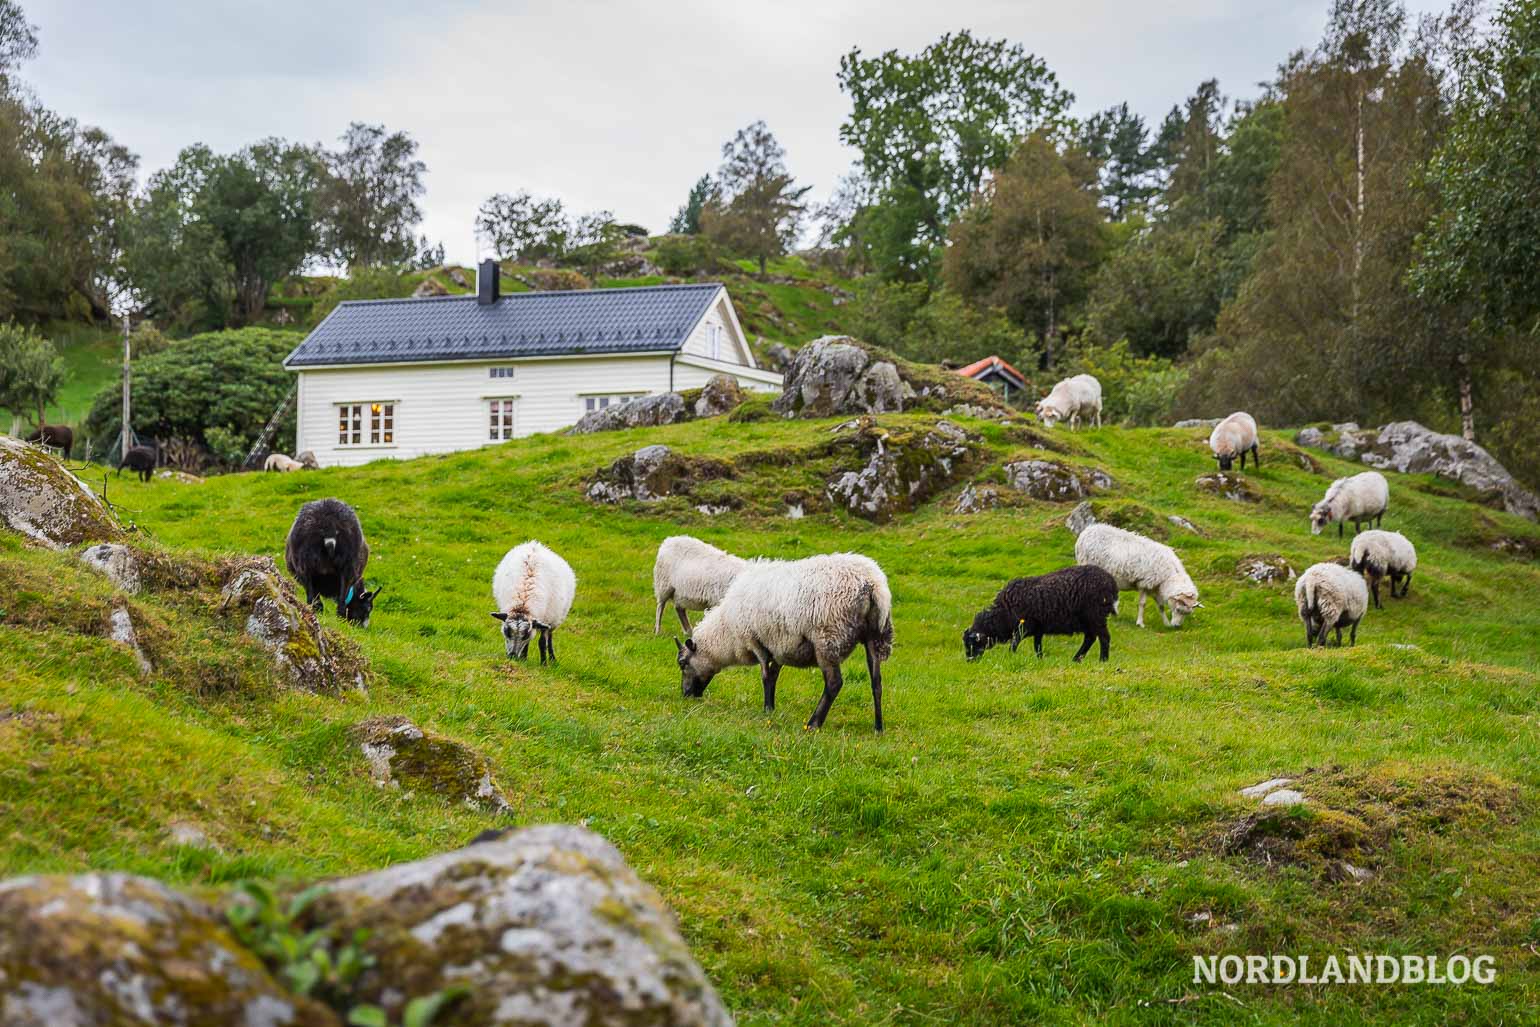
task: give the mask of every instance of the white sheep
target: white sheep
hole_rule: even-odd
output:
[[[264,461],[264,471],[292,472],[304,469],[306,465],[281,453],[272,453]]]
[[[1102,391],[1099,381],[1093,375],[1081,374],[1059,381],[1050,392],[1036,404],[1036,414],[1045,427],[1052,428],[1057,421],[1068,419],[1072,429],[1078,428],[1080,416],[1093,417],[1096,427],[1101,427]]]
[[[1107,524],[1095,523],[1086,527],[1077,538],[1075,548],[1076,563],[1099,567],[1112,575],[1120,590],[1138,589],[1139,597],[1136,625],[1144,628],[1143,615],[1147,598],[1153,594],[1164,623],[1178,629],[1193,610],[1202,607],[1196,586],[1172,548],[1141,535]]]
[[[553,635],[567,617],[575,597],[576,577],[567,562],[539,542],[531,540],[511,549],[500,562],[493,576],[492,590],[498,609],[490,615],[501,621],[506,654],[510,658],[525,659],[531,638],[537,631],[540,638],[539,651],[542,665],[549,658],[555,662]]]
[[[1209,445],[1222,471],[1229,471],[1237,455],[1240,459],[1241,469],[1245,469],[1246,453],[1251,452],[1254,466],[1259,466],[1258,441],[1258,430],[1254,417],[1244,412],[1237,411],[1220,421],[1214,428],[1210,436]]]
[[[1335,480],[1328,488],[1322,500],[1313,507],[1310,517],[1312,534],[1319,534],[1330,523],[1338,523],[1340,538],[1343,534],[1343,523],[1351,521],[1357,534],[1361,524],[1373,523],[1375,527],[1379,526],[1388,505],[1388,484],[1384,476],[1375,471],[1367,471],[1356,475]]]
[[[841,665],[859,643],[864,646],[873,697],[876,731],[883,731],[880,664],[892,653],[891,595],[886,577],[876,563],[861,555],[845,553],[817,556],[795,561],[753,561],[743,568],[720,603],[705,614],[692,637],[676,643],[684,698],[699,698],[716,673],[729,666],[760,665],[765,711],[774,710],[776,681],[782,667],[820,667],[825,691],[805,728],[821,728],[843,683]]]
[[[1355,535],[1350,552],[1350,569],[1366,576],[1369,583],[1375,608],[1383,608],[1379,594],[1379,584],[1387,575],[1390,579],[1390,593],[1393,598],[1406,596],[1417,561],[1415,546],[1400,533],[1373,529]],[[1396,589],[1399,583],[1401,587],[1399,594]]]
[[[689,536],[673,536],[664,540],[659,547],[653,571],[655,601],[655,634],[660,633],[662,616],[666,604],[672,599],[680,622],[687,635],[691,630],[686,610],[703,611],[720,604],[730,585],[748,561]]]
[[[1350,627],[1350,645],[1356,644],[1356,630],[1368,607],[1369,593],[1362,577],[1338,563],[1316,563],[1301,574],[1296,584],[1295,596],[1298,613],[1306,629],[1308,647],[1318,644],[1325,647],[1328,630],[1336,629],[1336,642],[1340,648],[1342,627]]]

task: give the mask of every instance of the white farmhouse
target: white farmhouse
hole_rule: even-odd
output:
[[[359,464],[382,458],[403,458],[468,449],[571,425],[587,412],[641,395],[702,386],[711,376],[725,372],[753,391],[780,391],[781,374],[757,367],[724,286],[712,283],[500,295],[497,264],[487,260],[479,267],[477,295],[340,303],[285,360],[284,367],[297,373],[297,452],[312,450],[323,466]]]

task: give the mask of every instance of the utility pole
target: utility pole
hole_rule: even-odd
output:
[[[130,318],[128,310],[125,306],[123,317],[122,405],[121,418],[120,461],[125,461],[132,444],[132,431],[130,425],[131,402],[130,393]]]

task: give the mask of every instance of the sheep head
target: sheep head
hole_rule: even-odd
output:
[[[701,655],[693,638],[687,638],[682,642],[676,637],[677,661],[681,671],[681,689],[684,698],[701,698],[714,675],[716,671],[708,665]]]
[[[1014,644],[1020,638],[1016,631],[1021,625],[1002,625],[1002,621],[1010,620],[999,611],[992,607],[979,612],[976,616],[971,627],[962,634],[966,659],[971,662],[977,660],[983,653],[996,644],[1011,638]]]
[[[371,617],[374,600],[381,590],[382,586],[376,588],[372,591],[367,591],[365,583],[361,580],[349,588],[339,608],[344,619],[367,628]]]
[[[494,612],[490,615],[502,622],[501,629],[505,645],[505,653],[508,658],[522,660],[526,659],[530,643],[536,631],[549,631],[549,626],[521,612],[508,613]]]
[[[1045,428],[1052,428],[1057,421],[1063,419],[1064,413],[1051,404],[1046,398],[1036,403],[1035,412],[1038,418]]]
[[[1312,510],[1310,516],[1311,531],[1313,535],[1319,535],[1322,531],[1332,520],[1329,505],[1323,500],[1315,505]]]

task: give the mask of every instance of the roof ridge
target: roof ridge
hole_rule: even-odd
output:
[[[697,283],[661,283],[647,286],[593,287],[581,289],[535,290],[524,292],[500,294],[498,301],[539,296],[634,293],[648,291],[668,291],[726,287],[720,282],[701,282]],[[415,297],[417,296],[341,300],[337,306],[377,305],[431,301],[473,301],[479,299],[475,292],[461,294]]]

